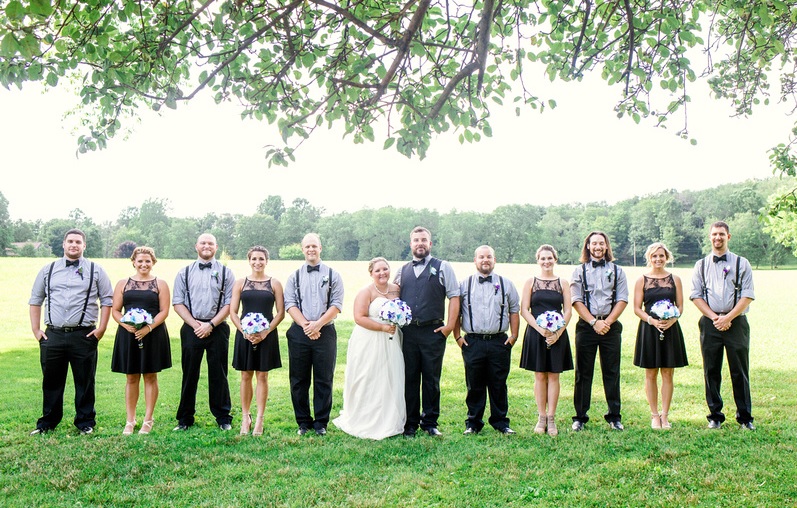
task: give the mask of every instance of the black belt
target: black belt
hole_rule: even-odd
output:
[[[605,319],[609,316],[607,315],[593,315],[593,317],[597,320],[607,320]]]
[[[74,332],[81,331],[91,330],[95,328],[94,325],[86,326],[63,327],[59,327],[48,325],[48,329],[58,332],[65,333],[70,333]]]
[[[493,334],[484,334],[466,333],[466,338],[469,339],[492,340],[497,339],[506,339],[508,335],[504,332]]]
[[[421,327],[424,326],[437,325],[441,325],[445,322],[441,319],[438,319],[434,320],[424,321],[414,320],[412,321],[408,324]]]

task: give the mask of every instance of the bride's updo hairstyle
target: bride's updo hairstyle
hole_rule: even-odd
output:
[[[368,267],[368,271],[370,275],[371,274],[376,263],[380,262],[384,262],[390,269],[390,266],[387,260],[383,257],[375,257],[369,261]]]

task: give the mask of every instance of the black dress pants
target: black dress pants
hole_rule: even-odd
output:
[[[488,421],[492,427],[498,430],[502,430],[509,427],[507,385],[507,379],[510,369],[512,347],[504,344],[508,336],[502,334],[495,338],[488,340],[469,338],[466,333],[465,340],[468,344],[462,348],[467,390],[466,403],[468,410],[466,426],[472,428],[478,432],[484,427],[483,417],[488,394],[490,402],[490,416]]]
[[[445,336],[439,332],[433,332],[440,324],[420,326],[410,324],[402,328],[403,334],[403,353],[405,365],[405,398],[407,417],[405,428],[405,432],[415,432],[419,426],[425,431],[437,427],[440,410],[440,381],[446,342]]]
[[[596,357],[600,351],[600,364],[604,388],[608,409],[604,417],[607,422],[621,422],[620,380],[621,362],[622,325],[619,321],[612,324],[609,332],[604,335],[597,334],[587,321],[579,319],[576,328],[575,348],[576,352],[576,365],[574,395],[574,406],[576,414],[572,421],[589,422],[588,412],[591,404],[591,393]]]
[[[182,353],[182,382],[180,402],[176,416],[179,424],[189,426],[193,425],[195,420],[197,391],[203,357],[207,353],[208,386],[209,394],[209,405],[211,412],[219,425],[231,423],[231,400],[227,376],[228,370],[228,353],[230,333],[230,326],[225,321],[215,327],[207,338],[201,339],[196,336],[192,327],[184,323],[180,330]]]
[[[735,419],[741,424],[754,421],[751,412],[752,408],[749,379],[749,347],[750,343],[749,326],[746,316],[742,315],[733,320],[729,329],[723,332],[716,329],[710,319],[704,316],[700,319],[699,324],[701,349],[703,360],[706,400],[710,413],[706,419],[722,422],[726,420],[723,411],[723,400],[720,392],[722,377],[723,351],[727,356],[734,398],[737,410]]]
[[[321,336],[315,340],[308,338],[300,326],[293,322],[287,333],[289,360],[289,376],[291,395],[296,421],[299,427],[319,429],[326,428],[329,421],[332,407],[332,393],[337,351],[337,336],[334,324],[321,327]],[[309,391],[312,380],[313,387],[313,413],[310,409]]]
[[[37,422],[37,429],[53,429],[61,422],[63,415],[64,391],[68,371],[71,366],[75,390],[75,412],[74,425],[79,428],[87,426],[96,427],[95,396],[95,381],[97,362],[97,340],[94,336],[86,337],[93,327],[72,331],[59,331],[49,326],[45,332],[48,339],[40,341],[40,359],[43,377],[42,385],[43,395],[43,406],[42,415]]]

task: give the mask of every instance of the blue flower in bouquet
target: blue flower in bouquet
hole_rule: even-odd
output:
[[[660,320],[667,320],[680,317],[680,313],[677,307],[668,299],[656,301],[651,307],[650,313]],[[665,336],[664,331],[660,329],[659,332],[659,340],[664,340]]]
[[[248,335],[259,333],[268,329],[270,325],[269,321],[260,313],[255,313],[249,312],[241,318],[241,326],[244,333]],[[257,350],[257,344],[253,344],[253,350]]]
[[[656,301],[651,307],[651,312],[658,320],[665,320],[680,317],[680,313],[677,307],[668,299]]]
[[[379,318],[388,323],[401,327],[409,324],[412,320],[412,313],[411,309],[407,303],[397,298],[395,299],[385,301],[381,307],[379,313]],[[389,337],[392,341],[392,336]]]
[[[540,314],[536,319],[536,323],[542,328],[551,332],[555,332],[564,327],[565,323],[563,316],[558,311],[547,311]],[[551,344],[546,341],[547,350],[551,348]]]
[[[150,325],[153,323],[153,319],[150,313],[145,310],[138,308],[131,308],[133,309],[128,309],[121,319],[122,323],[130,325],[134,327],[138,330],[146,325]],[[144,345],[142,340],[138,338],[138,345],[139,349],[143,349]]]
[[[542,328],[552,332],[555,332],[562,328],[565,324],[563,316],[558,311],[546,311],[538,316],[536,319],[537,324]]]

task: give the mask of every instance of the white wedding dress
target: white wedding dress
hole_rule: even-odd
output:
[[[333,420],[334,424],[343,431],[355,437],[379,440],[403,433],[406,417],[406,409],[404,395],[404,367],[401,330],[399,328],[391,339],[388,333],[371,331],[356,324],[348,343],[343,398],[343,408],[339,417]],[[379,297],[369,305],[369,316],[377,321],[380,308],[387,299]]]

